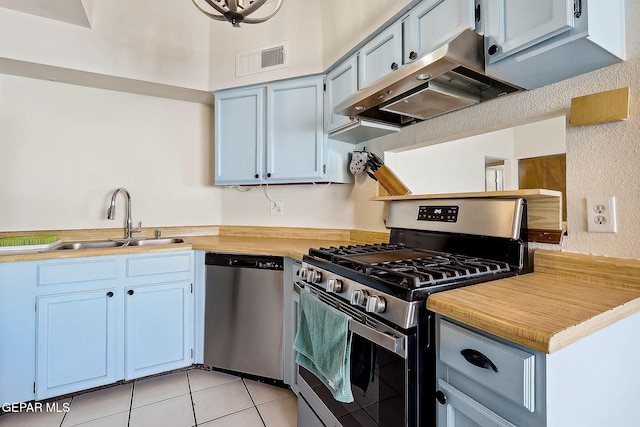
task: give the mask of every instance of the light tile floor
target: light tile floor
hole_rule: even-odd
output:
[[[69,427],[73,426],[90,427],[182,427],[202,426],[215,427],[295,427],[297,422],[297,398],[290,390],[214,371],[206,371],[194,369],[136,381],[126,384],[83,394],[56,402],[59,411],[55,411],[56,406],[50,405],[50,411],[43,410],[36,412],[8,413],[0,416],[0,427]],[[65,403],[70,410],[65,412]]]

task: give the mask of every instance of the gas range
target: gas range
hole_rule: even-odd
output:
[[[426,301],[432,293],[529,272],[527,242],[526,202],[522,199],[471,198],[465,199],[402,200],[390,202],[385,225],[391,230],[388,243],[310,249],[303,259],[295,289],[297,293],[308,292],[323,303],[349,316],[351,389],[355,402],[346,404],[337,402],[324,384],[310,371],[299,365],[299,421],[313,413],[319,417],[318,424],[335,426],[432,427],[436,424],[436,361],[435,314],[427,309]]]
[[[302,280],[344,300],[354,307],[375,315],[405,329],[417,325],[415,305],[423,304],[431,293],[516,275],[527,271],[526,245],[526,205],[523,199],[456,199],[443,204],[443,200],[409,200],[392,202],[386,226],[392,226],[389,243],[346,246],[311,249],[303,258],[303,265],[299,273]]]

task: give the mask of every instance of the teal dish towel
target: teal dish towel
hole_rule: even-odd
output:
[[[351,392],[350,369],[350,343],[351,335],[348,328],[349,324],[349,316],[322,302],[308,292],[303,290],[300,295],[300,303],[301,309],[299,325],[293,348],[298,352],[296,362],[317,376],[329,389],[337,401],[348,403],[355,401]]]

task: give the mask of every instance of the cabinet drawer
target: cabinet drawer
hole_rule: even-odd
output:
[[[111,257],[111,259],[87,260],[75,260],[71,262],[54,263],[38,264],[38,285],[48,285],[113,279],[117,279],[117,261]]]
[[[160,274],[190,272],[192,268],[193,264],[191,252],[185,251],[184,253],[167,255],[159,255],[145,256],[127,259],[127,269],[126,273],[127,277],[133,277]]]
[[[443,363],[460,372],[491,390],[534,412],[535,359],[534,355],[521,350],[504,344],[445,321],[441,321],[439,329],[439,346],[440,358]]]

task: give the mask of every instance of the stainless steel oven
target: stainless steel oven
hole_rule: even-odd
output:
[[[295,285],[297,293],[308,292],[322,302],[348,315],[351,350],[349,360],[351,388],[354,400],[351,404],[338,402],[324,383],[309,370],[298,365],[299,413],[298,426],[363,427],[435,426],[435,366],[434,313],[428,311],[425,303],[431,293],[528,272],[526,236],[526,202],[521,199],[458,199],[392,202],[387,223],[391,230],[390,243],[311,249],[304,259]]]
[[[416,371],[429,349],[427,345],[419,348],[417,327],[405,331],[392,328],[372,316],[361,313],[343,300],[320,291],[308,284],[298,282],[297,292],[310,292],[317,298],[350,316],[349,330],[352,335],[350,358],[352,391],[354,398],[354,403],[342,403],[334,400],[330,391],[314,374],[302,367],[298,366],[298,380],[299,396],[303,399],[302,408],[307,405],[315,412],[320,412],[317,416],[325,426],[394,426],[417,425],[419,414],[415,411],[408,411],[409,407],[417,409],[416,401],[422,394],[424,381],[418,384],[417,379],[409,374]],[[302,413],[298,422],[299,426],[313,425],[313,415]],[[423,326],[428,327],[428,322]]]

